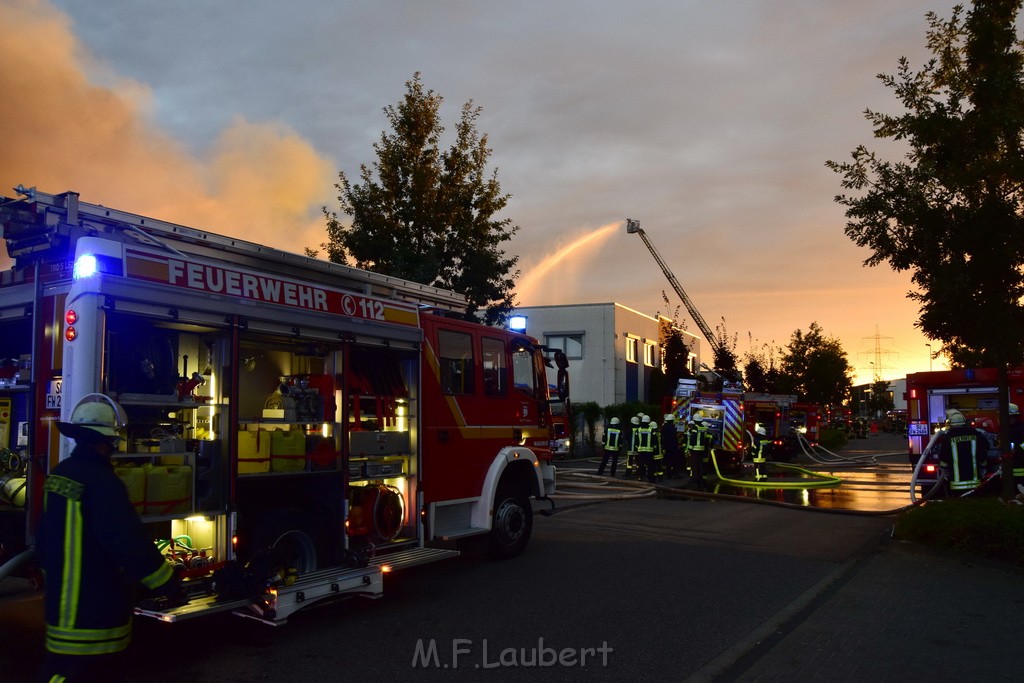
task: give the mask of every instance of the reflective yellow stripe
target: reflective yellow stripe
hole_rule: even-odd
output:
[[[953,462],[952,467],[953,480],[949,483],[950,490],[964,490],[976,488],[980,483],[980,477],[977,459],[977,439],[969,436],[961,436],[950,439],[952,456]],[[956,444],[970,442],[971,471],[973,476],[968,479],[960,479],[960,473],[959,450]]]
[[[131,627],[130,622],[120,626],[108,628],[92,629],[65,628],[57,627],[50,625],[47,626],[47,636],[58,639],[76,641],[93,641],[106,640],[125,637],[131,634]]]
[[[141,582],[148,588],[152,589],[162,585],[168,581],[173,576],[173,566],[165,561],[156,571],[142,579]]]
[[[50,653],[68,655],[91,655],[110,654],[120,652],[126,649],[130,642],[130,635],[121,640],[92,643],[71,643],[64,641],[47,639],[46,648]]]
[[[61,582],[61,594],[58,615],[58,625],[62,627],[72,627],[75,623],[80,595],[81,581],[82,525],[81,504],[78,500],[66,499],[66,509],[64,539],[64,553]]]
[[[59,674],[55,674],[49,679],[49,683],[63,683],[67,680],[65,676]]]
[[[46,646],[48,651],[59,654],[78,655],[106,654],[122,651],[128,646],[131,638],[131,623],[108,629],[72,629],[55,627],[47,624]]]

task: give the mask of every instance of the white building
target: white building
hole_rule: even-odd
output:
[[[868,383],[851,387],[851,403],[855,415],[861,417],[882,417],[871,415],[867,407],[873,385]],[[906,377],[888,380],[887,392],[893,404],[893,409],[905,412],[907,408],[906,391]]]
[[[602,406],[646,399],[652,370],[661,369],[661,353],[659,337],[659,319],[646,315],[617,303],[584,304],[518,307],[512,313],[527,317],[526,333],[550,347],[562,349],[568,356],[571,398],[574,403],[593,401]],[[700,367],[700,339],[689,332],[682,331],[691,352],[689,361],[691,372]],[[552,383],[555,375],[549,370]]]

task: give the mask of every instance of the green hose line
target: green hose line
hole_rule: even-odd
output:
[[[786,489],[791,488],[830,488],[839,486],[843,483],[839,477],[824,476],[804,468],[778,463],[770,463],[772,466],[795,471],[814,478],[813,480],[802,479],[798,481],[760,480],[750,480],[734,479],[723,476],[720,472],[713,448],[710,453],[716,476],[723,482],[741,487]]]
[[[168,547],[173,543],[177,546],[190,551],[194,551],[193,542],[190,536],[186,535],[180,535],[175,537],[171,540],[165,539],[158,539],[155,543],[158,550],[162,551]]]

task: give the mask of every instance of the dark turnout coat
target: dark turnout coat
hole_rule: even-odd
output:
[[[115,473],[109,458],[87,444],[79,444],[67,459],[56,466],[45,482],[44,510],[37,535],[37,550],[45,577],[46,649],[58,655],[99,655],[119,652],[128,646],[131,630],[132,591],[137,581],[154,590],[173,579],[172,566],[166,562],[146,532],[130,501],[127,490]]]

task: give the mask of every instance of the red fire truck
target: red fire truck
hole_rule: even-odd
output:
[[[911,464],[916,465],[922,453],[945,420],[945,410],[954,408],[960,410],[972,425],[987,433],[991,447],[989,458],[998,461],[994,445],[999,431],[998,410],[999,397],[998,386],[998,370],[991,368],[979,369],[958,369],[907,374],[906,393],[907,411],[908,455]],[[931,489],[938,477],[938,459],[933,452],[926,458],[916,481],[923,492]],[[1010,369],[1008,375],[1009,401],[1024,406],[1024,369]]]
[[[690,379],[679,379],[674,396],[665,400],[664,411],[674,414],[680,428],[699,413],[712,438],[712,447],[715,452],[719,467],[723,469],[733,469],[742,462],[744,453],[744,410],[742,388],[737,385],[728,385],[720,392],[702,392],[697,390],[697,381]]]
[[[748,392],[744,394],[744,428],[752,434],[757,424],[764,426],[768,437],[774,442],[773,458],[777,460],[790,460],[803,451],[798,439],[802,438],[812,445],[816,445],[819,437],[820,415],[820,407],[817,403],[799,402],[796,395],[756,393]]]
[[[0,508],[7,571],[28,566],[44,475],[72,446],[55,428],[87,394],[102,394],[123,406],[129,420],[115,466],[154,540],[187,575],[193,598],[182,608],[137,610],[169,622],[225,609],[278,623],[304,605],[341,595],[381,596],[385,572],[453,556],[459,539],[483,537],[493,557],[512,557],[524,550],[532,531],[531,499],[547,499],[555,487],[550,451],[551,402],[568,400],[565,354],[553,354],[567,390],[549,398],[544,349],[527,336],[446,316],[465,307],[461,294],[285,252],[236,239],[82,202],[74,192],[51,195],[20,187],[0,208],[0,224],[13,265],[0,279],[0,451],[16,455],[25,498],[8,497]],[[239,590],[223,579],[242,572],[249,590]]]

